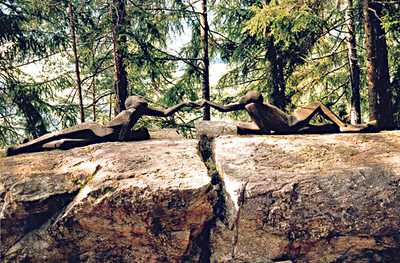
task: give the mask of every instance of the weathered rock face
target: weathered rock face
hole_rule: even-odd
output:
[[[113,261],[124,262],[179,262],[192,259],[197,261],[201,256],[197,241],[201,236],[204,226],[214,217],[213,208],[216,201],[216,193],[207,174],[207,170],[197,152],[197,141],[169,139],[137,142],[119,142],[98,144],[65,151],[54,151],[19,155],[1,159],[1,238],[2,247],[1,254],[3,262],[81,262]]]
[[[206,161],[212,156],[213,152],[213,145],[214,139],[220,137],[218,136],[237,134],[237,126],[233,123],[229,123],[221,121],[200,121],[196,123],[196,134],[199,141],[199,150],[202,158]]]
[[[220,122],[202,122],[197,125],[203,157],[207,159],[212,153],[216,168],[212,164],[207,168],[198,154],[198,142],[177,137],[175,132],[164,130],[156,134],[151,134],[154,139],[148,141],[103,143],[69,150],[24,154],[0,159],[1,243],[1,262],[224,262],[239,263],[252,262],[400,262],[400,137],[399,131],[365,134],[297,135],[281,136],[239,136],[225,135],[237,132],[234,125]]]
[[[224,136],[214,140],[214,158],[224,189],[225,212],[216,222],[211,231],[209,245],[211,252],[211,262],[275,262],[281,260],[291,260],[295,262],[400,262],[400,133],[396,131],[376,134],[349,134],[270,136],[246,137]]]

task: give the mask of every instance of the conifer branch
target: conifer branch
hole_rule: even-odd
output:
[[[335,72],[339,70],[348,65],[348,62],[339,67],[333,69],[333,70],[325,72],[322,76],[318,78],[314,78],[312,79],[306,84],[299,89],[300,90],[302,90],[309,86],[313,85],[314,83],[323,79],[330,74]]]
[[[328,54],[321,57],[316,58],[312,58],[309,60],[303,57],[301,57],[302,60],[307,63],[311,63],[313,61],[323,60],[323,59],[331,57],[338,54],[347,52],[347,49],[345,49],[338,51],[334,51]]]
[[[201,14],[201,12],[179,9],[161,8],[153,8],[147,7],[143,5],[138,5],[135,1],[129,0],[130,3],[144,12],[149,11],[163,11],[181,13],[200,14]],[[200,1],[199,0],[192,3],[188,3],[188,6],[185,7],[187,7],[191,6],[196,3]]]
[[[329,93],[318,100],[320,102],[324,101],[323,100],[327,98],[335,92],[345,86],[348,85],[349,81],[348,79],[347,81],[338,87],[333,90]]]
[[[101,73],[114,66],[114,64],[112,64],[108,66],[100,69],[98,69],[100,70],[96,69],[96,72],[93,74],[82,79],[82,82],[88,81],[87,80],[92,78],[96,76],[100,73]]]
[[[96,98],[95,101],[88,105],[84,107],[86,109],[94,106],[98,104],[96,103],[103,98],[109,96],[109,95],[115,93],[112,91],[107,93],[106,93]]]
[[[60,51],[60,52],[53,53],[46,56],[35,59],[21,64],[19,64],[15,66],[10,65],[6,67],[6,70],[10,69],[14,69],[26,66],[32,64],[36,63],[44,59],[46,59],[59,54],[63,52],[64,51]]]

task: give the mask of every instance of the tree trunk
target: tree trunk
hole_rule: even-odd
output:
[[[79,65],[79,61],[77,51],[76,39],[75,30],[75,20],[73,14],[72,4],[72,0],[69,0],[69,6],[70,20],[71,32],[73,44],[73,49],[75,66],[78,95],[79,100],[80,116],[81,122],[85,122],[83,103],[82,92],[80,74]]]
[[[113,104],[112,101],[113,101],[112,97],[112,93],[110,93],[109,104],[110,102],[109,108],[109,112],[108,121],[109,123],[112,119],[112,108]]]
[[[351,124],[355,125],[361,123],[361,118],[360,95],[360,69],[358,65],[358,59],[357,54],[356,43],[354,33],[354,26],[353,19],[354,15],[353,8],[353,0],[347,0],[348,5],[345,16],[347,28],[347,34],[346,36],[347,40],[348,56],[350,76],[351,92]]]
[[[92,119],[95,123],[96,119],[96,116],[97,118],[96,113],[96,78],[94,75],[92,83],[92,102],[93,106],[92,107],[92,113],[93,117]]]
[[[18,107],[22,112],[26,120],[26,131],[34,137],[32,138],[37,138],[43,135],[48,133],[46,128],[45,123],[41,115],[34,105],[33,106],[32,100],[25,92],[24,88],[11,84],[11,90],[14,97],[13,98]]]
[[[127,85],[128,85],[126,69],[123,61],[126,56],[126,38],[123,34],[125,30],[126,21],[125,0],[112,0],[111,7],[112,26],[113,36],[114,65],[114,73],[115,77],[114,82],[114,95],[115,103],[114,110],[116,115],[125,109],[125,105],[124,104],[127,97]]]
[[[275,47],[273,39],[270,39],[268,44],[267,59],[269,63],[269,69],[268,67],[269,72],[270,80],[272,84],[271,86],[272,90],[270,90],[270,95],[268,101],[273,105],[284,111],[286,107],[286,100],[285,91],[286,89],[284,77],[284,72],[283,61],[282,57],[278,55]],[[265,7],[271,1],[263,0],[263,6]]]
[[[269,64],[270,64],[269,68],[271,81],[272,85],[272,89],[270,92],[269,103],[285,111],[286,106],[285,89],[286,89],[284,77],[283,66],[283,61],[281,57],[277,53],[275,48],[272,43],[273,43],[272,39],[268,49],[267,53]]]
[[[369,98],[369,108],[370,120],[376,120],[381,128],[392,128],[394,125],[393,109],[392,104],[391,97],[388,92],[388,88],[390,83],[388,65],[388,57],[385,34],[384,29],[382,28],[380,19],[382,11],[382,4],[371,0],[364,0],[364,8],[366,40],[367,75]]]
[[[209,27],[207,17],[207,0],[202,0],[201,3],[202,12],[200,17],[201,29],[201,37],[202,63],[201,61],[202,67],[202,98],[206,100],[210,100],[210,96],[209,73],[209,58],[208,41],[208,37]],[[210,108],[207,104],[203,109],[203,120],[210,120],[211,117],[210,112]]]

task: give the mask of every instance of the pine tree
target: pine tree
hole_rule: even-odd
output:
[[[209,69],[210,65],[209,60],[209,39],[208,41],[209,30],[207,8],[207,0],[202,0],[201,3],[200,25],[201,29],[200,28],[201,34],[201,40],[202,72],[202,98],[206,100],[210,100],[210,92],[209,73]],[[211,117],[210,112],[210,108],[207,104],[207,106],[203,108],[203,120],[210,120]]]
[[[62,107],[56,107],[43,100],[43,94],[49,91],[46,82],[38,83],[23,71],[23,67],[39,61],[43,58],[48,58],[66,46],[67,40],[63,30],[52,30],[55,26],[64,27],[65,16],[51,3],[38,3],[30,1],[18,0],[20,1],[4,2],[0,3],[0,72],[0,96],[2,101],[0,109],[1,118],[0,131],[1,146],[17,142],[24,136],[35,138],[47,133],[50,124],[48,114],[62,110]],[[17,128],[23,126],[24,128]]]
[[[346,19],[347,31],[347,42],[348,54],[350,77],[351,101],[351,124],[355,125],[361,123],[361,117],[360,94],[360,70],[358,64],[357,52],[356,45],[353,19],[354,21],[353,0],[347,0],[347,7],[345,19]]]
[[[77,88],[78,96],[79,100],[80,116],[81,123],[85,121],[84,112],[83,100],[82,93],[81,81],[79,65],[79,61],[77,51],[77,47],[75,31],[75,21],[72,0],[68,0],[68,4],[70,17],[71,33],[72,42],[74,58],[76,76]]]
[[[388,52],[389,70],[391,77],[391,83],[389,88],[389,92],[392,97],[392,101],[394,105],[394,111],[395,125],[400,128],[400,44],[398,40],[400,39],[400,3],[393,1],[387,1],[383,7],[383,16],[381,17],[382,23],[382,27],[385,29]]]
[[[326,23],[319,15],[319,1],[310,1],[305,3],[294,1],[246,1],[244,2],[236,2],[229,8],[220,7],[218,15],[220,20],[220,31],[226,34],[226,38],[221,45],[225,50],[223,57],[228,59],[232,66],[237,67],[230,73],[230,77],[240,81],[236,84],[244,86],[246,90],[254,89],[267,94],[271,103],[285,110],[287,105],[287,81],[297,65],[301,65],[315,43],[326,27]],[[224,26],[223,22],[232,20],[241,21],[236,27]]]
[[[369,97],[369,109],[370,119],[377,121],[379,126],[383,128],[392,128],[394,125],[393,113],[391,97],[388,92],[390,82],[388,60],[388,56],[386,43],[385,32],[381,25],[380,18],[382,15],[382,5],[381,3],[368,0],[364,0],[365,18],[366,47],[367,65],[367,73]]]
[[[127,90],[128,82],[126,68],[124,61],[127,55],[126,46],[127,39],[126,38],[126,26],[127,22],[126,19],[125,0],[111,0],[110,8],[112,24],[113,38],[114,62],[114,69],[115,77],[114,75],[115,103],[115,114],[119,113],[125,109],[125,101],[127,97]]]

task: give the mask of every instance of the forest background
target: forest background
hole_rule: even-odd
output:
[[[138,94],[146,98],[151,106],[164,109],[186,100],[210,99],[223,104],[233,102],[250,90],[260,91],[269,102],[289,113],[308,102],[320,101],[348,123],[358,123],[376,119],[382,128],[394,128],[400,125],[400,0],[370,0],[257,0],[178,0],[174,1],[92,0],[0,0],[0,148],[20,142],[24,137],[35,138],[49,132],[67,128],[84,121],[92,120],[105,125],[124,108],[123,102],[128,95]],[[150,128],[161,127],[176,128],[190,137],[195,120],[223,119],[250,121],[245,111],[221,114],[206,108],[202,110],[186,108],[169,118],[142,118],[138,125]],[[219,80],[210,82],[210,78]]]

